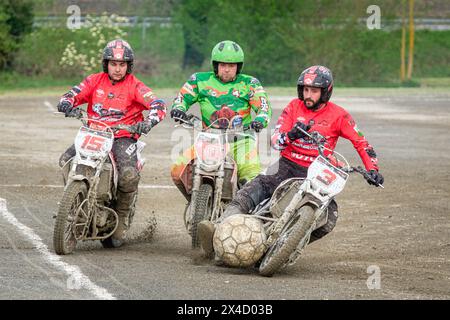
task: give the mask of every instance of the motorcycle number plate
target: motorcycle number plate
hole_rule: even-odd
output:
[[[198,135],[195,145],[195,150],[200,161],[206,164],[211,165],[219,164],[223,160],[225,156],[225,151],[223,146],[221,143],[220,138],[215,135],[211,135],[204,133]]]
[[[319,156],[310,166],[308,170],[308,174],[307,178],[312,181],[316,182],[316,185],[319,186],[322,192],[332,195],[336,195],[342,191],[348,178],[348,174],[330,164],[325,158]]]
[[[113,139],[108,133],[95,131],[85,127],[81,127],[75,139],[75,146],[77,150],[81,153],[86,156],[102,156],[109,153],[112,147],[112,143]]]

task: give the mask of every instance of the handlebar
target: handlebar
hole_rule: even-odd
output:
[[[180,125],[184,127],[186,127],[183,125],[187,125],[189,128],[193,128],[199,123],[201,123],[201,119],[198,117],[192,114],[187,114],[187,119],[185,119],[178,117],[173,117],[174,121],[179,121],[180,123],[179,125],[175,125],[176,127]]]
[[[192,114],[187,114],[187,119],[176,117],[172,118],[176,121],[179,121],[181,125],[182,126],[186,128],[194,128],[199,126],[202,124],[202,120],[198,117]],[[218,118],[208,126],[203,129],[208,129],[213,128],[211,129],[228,130],[234,130],[242,128],[242,131],[247,131],[251,129],[251,125],[244,125],[240,127],[217,128],[213,127],[212,126],[217,122],[221,120],[227,120],[229,124],[233,121],[227,118]],[[175,125],[178,126],[180,125]]]
[[[85,127],[89,127],[88,121],[99,123],[105,128],[110,130],[114,133],[118,131],[119,130],[123,130],[127,131],[131,134],[135,134],[138,133],[137,127],[134,125],[128,125],[120,124],[113,126],[111,126],[101,121],[88,118],[83,115],[87,115],[87,111],[84,110],[79,108],[75,108],[72,110],[78,110],[73,114],[76,114],[75,118],[81,121]],[[65,115],[65,113],[63,112],[55,111],[54,114],[57,115]]]
[[[328,150],[332,152],[332,154],[336,153],[340,156],[346,161],[347,167],[340,168],[343,172],[350,173],[355,172],[360,174],[367,180],[372,182],[378,186],[384,189],[384,186],[375,182],[371,177],[367,171],[360,166],[354,167],[350,166],[345,158],[337,152],[326,147],[325,146],[326,138],[316,131],[308,132],[300,128],[301,131],[310,138],[314,143],[318,145],[318,151],[321,156],[327,159],[328,157],[324,155],[324,150]]]
[[[119,124],[115,126],[111,126],[111,129],[115,132],[119,130],[123,130],[127,131],[131,134],[136,134],[138,130],[137,130],[136,126],[132,125],[129,125]]]
[[[363,168],[360,166],[356,166],[358,167],[353,167],[341,169],[345,172],[350,173],[351,173],[355,172],[361,174],[364,178],[364,179],[372,181],[374,184],[376,183],[371,177],[367,171]],[[376,184],[378,186],[384,189],[384,186],[381,184]]]

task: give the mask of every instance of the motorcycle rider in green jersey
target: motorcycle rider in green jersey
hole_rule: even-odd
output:
[[[230,119],[237,115],[242,117],[243,125],[250,125],[257,133],[267,126],[271,118],[272,110],[266,93],[258,79],[241,73],[244,60],[244,53],[239,45],[232,41],[221,41],[213,48],[211,58],[214,72],[200,72],[193,74],[180,90],[172,105],[170,114],[172,118],[186,119],[186,113],[195,102],[199,103],[203,125],[208,126],[216,120],[224,117]],[[257,151],[257,145],[247,138],[244,143],[237,145],[244,147],[246,151],[244,159],[237,159],[238,172],[240,184],[250,181],[260,173],[261,169],[260,161]],[[185,151],[172,167],[171,174],[175,183],[185,195],[184,187],[180,184],[179,177],[184,168],[194,157],[193,147]],[[222,125],[221,121],[214,123],[213,127],[218,128]],[[256,117],[252,121],[251,110],[256,113]]]
[[[244,62],[244,52],[236,42],[226,40],[216,44],[212,51],[211,60],[213,71],[194,73],[183,86],[172,104],[170,115],[177,121],[181,119],[187,119],[186,113],[193,104],[197,102],[200,107],[201,116],[204,127],[224,128],[228,127],[228,121],[220,120],[226,118],[231,121],[238,115],[242,120],[242,125],[249,126],[257,132],[259,132],[268,125],[272,115],[272,110],[266,93],[259,81],[254,77],[241,73]],[[262,171],[256,143],[251,139],[244,139],[233,143],[232,150],[234,155],[243,155],[234,158],[238,168],[238,178],[241,186],[255,177]],[[190,195],[183,183],[181,177],[186,168],[195,158],[194,147],[185,150],[172,166],[171,175],[174,182],[186,198],[190,201]],[[251,113],[252,109],[256,115],[253,120]]]

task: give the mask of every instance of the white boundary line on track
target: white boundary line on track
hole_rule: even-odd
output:
[[[17,184],[0,184],[0,187],[28,187],[47,188],[62,188],[65,186],[61,185],[49,185],[37,184],[33,185]],[[138,189],[176,189],[176,186],[166,185],[139,185]]]
[[[47,108],[49,112],[53,112],[57,111],[56,109],[49,101],[45,100],[44,103],[44,104]]]
[[[70,279],[75,280],[79,284],[78,288],[84,288],[90,291],[94,295],[100,299],[111,300],[117,299],[105,289],[94,284],[87,276],[83,274],[78,266],[68,264],[62,261],[60,257],[50,252],[39,236],[30,228],[18,221],[16,217],[7,210],[6,201],[5,199],[0,198],[0,213],[3,218],[16,227],[25,238],[37,249],[44,259],[57,268],[69,275],[68,284]]]

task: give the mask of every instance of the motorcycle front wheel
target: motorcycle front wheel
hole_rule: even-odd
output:
[[[59,255],[64,255],[72,253],[75,248],[77,243],[76,234],[76,224],[78,220],[77,211],[80,206],[87,196],[87,187],[85,182],[81,181],[73,181],[65,190],[59,206],[55,224],[53,238],[54,250]]]
[[[200,187],[194,202],[191,205],[191,210],[194,210],[192,221],[191,231],[192,241],[192,248],[198,248],[200,245],[200,241],[198,235],[198,223],[210,217],[212,210],[212,201],[213,189],[211,185],[207,184],[202,184]]]
[[[306,236],[314,221],[315,217],[315,209],[309,205],[305,205],[300,208],[298,221],[284,229],[276,241],[268,250],[264,257],[263,257],[259,266],[259,273],[263,276],[271,277],[276,272],[285,265],[291,255],[296,249],[302,239]]]

